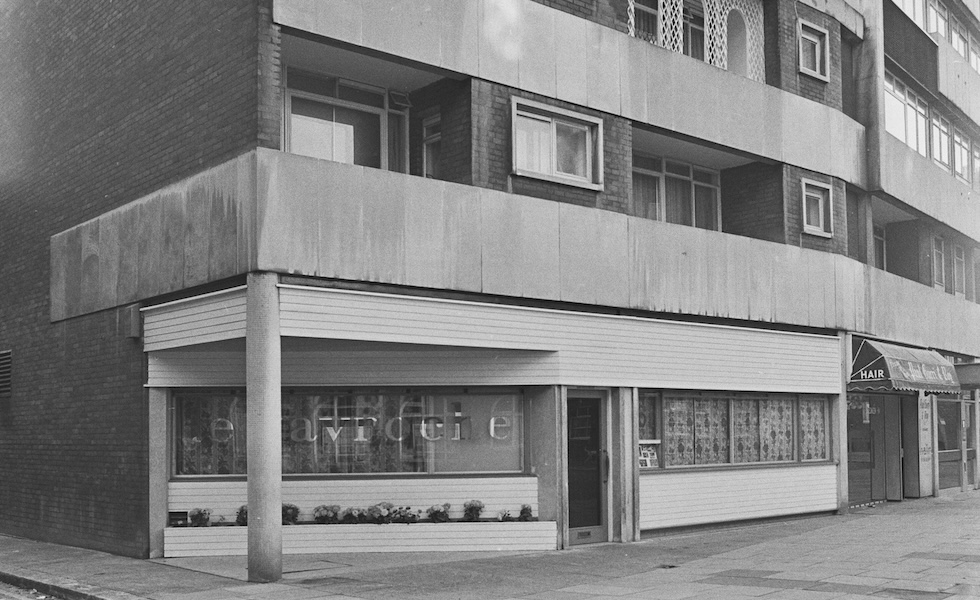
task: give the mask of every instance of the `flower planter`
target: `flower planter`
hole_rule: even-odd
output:
[[[557,549],[557,527],[554,521],[508,522],[485,521],[441,523],[329,525],[307,524],[283,527],[283,554],[302,554],[364,552],[473,551],[543,551]],[[164,557],[247,555],[247,527],[169,527],[164,530]]]

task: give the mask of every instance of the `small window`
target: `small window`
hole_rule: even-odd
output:
[[[972,177],[971,160],[971,142],[959,129],[954,129],[953,136],[953,168],[956,176],[965,182],[969,183]]]
[[[966,285],[966,266],[965,251],[964,246],[954,245],[954,263],[953,267],[954,289],[954,293],[961,296],[965,295]]]
[[[927,29],[929,33],[936,33],[942,37],[948,38],[948,12],[946,6],[939,0],[928,0],[927,17]]]
[[[970,36],[969,53],[969,61],[971,66],[975,71],[980,72],[980,42],[976,37]]]
[[[939,289],[945,290],[946,280],[945,242],[943,238],[939,237],[933,237],[933,286]]]
[[[642,39],[651,43],[658,43],[659,0],[636,0],[634,5],[635,31],[635,37]]]
[[[873,225],[874,247],[874,255],[875,261],[874,266],[882,270],[887,270],[887,259],[886,261],[887,251],[886,230],[884,226]]]
[[[966,29],[964,27],[956,18],[950,18],[951,40],[954,50],[964,58],[967,58],[969,45],[969,36]]]
[[[803,199],[804,233],[828,237],[832,236],[832,188],[828,185],[810,180],[802,179]]]
[[[427,178],[441,179],[441,116],[437,114],[424,119],[422,124],[423,130],[423,175]]]
[[[703,6],[699,0],[689,0],[684,3],[682,19],[683,23],[683,54],[702,61],[705,61],[705,22]]]
[[[973,144],[972,149],[972,174],[973,188],[978,191],[980,191],[980,144]]]
[[[950,151],[951,145],[950,124],[948,120],[938,115],[934,114],[932,120],[932,155],[934,160],[947,171],[951,170],[951,162]]]
[[[518,175],[531,177],[598,190],[602,190],[602,123],[600,119],[526,100],[513,98],[512,103],[513,172]]]
[[[800,21],[799,39],[800,71],[825,81],[829,80],[827,67],[828,63],[828,34],[827,30],[806,22]]]

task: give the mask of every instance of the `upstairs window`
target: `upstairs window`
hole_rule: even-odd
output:
[[[954,293],[958,295],[965,295],[966,283],[966,265],[965,250],[963,246],[958,245],[954,245],[953,262],[953,284]]]
[[[946,6],[939,0],[928,0],[927,17],[927,31],[930,33],[936,33],[942,37],[948,38],[948,12]]]
[[[705,60],[705,25],[704,10],[699,0],[692,2],[685,2],[683,9],[683,53],[688,56],[703,61]]]
[[[887,270],[887,249],[886,230],[884,226],[873,225],[874,249],[874,266],[882,270]]]
[[[799,21],[799,49],[800,71],[808,75],[824,80],[829,80],[827,65],[829,61],[828,54],[828,34],[827,30],[807,22]]]
[[[924,4],[924,0],[896,0],[896,2],[901,9],[921,28],[925,29]]]
[[[933,237],[933,259],[932,263],[933,271],[933,286],[939,289],[945,290],[946,281],[945,242],[943,238],[939,237]]]
[[[950,19],[951,40],[954,50],[964,58],[968,58],[968,52],[969,44],[967,31],[961,23],[955,18]]]
[[[976,38],[971,36],[969,47],[969,61],[972,68],[980,74],[980,42]]]
[[[721,230],[720,184],[718,172],[682,162],[647,155],[640,153],[633,153],[633,201],[635,214],[641,217],[712,230]]]
[[[426,118],[422,121],[423,133],[423,175],[428,178],[441,179],[441,116],[437,114]]]
[[[636,37],[652,43],[658,43],[659,11],[659,0],[635,0],[634,4],[635,34]]]
[[[973,144],[972,149],[972,178],[974,190],[980,192],[980,144]]]
[[[933,115],[932,122],[932,154],[933,158],[937,163],[948,171],[951,169],[951,165],[950,150],[951,146],[950,125],[948,120],[938,115]]]
[[[512,98],[512,138],[513,142],[512,165],[515,174],[598,190],[602,188],[602,123],[601,119],[549,106],[528,100]]]
[[[811,180],[802,179],[804,233],[826,237],[832,236],[833,229],[832,224],[832,186]]]
[[[929,124],[929,108],[927,103],[899,80],[887,72],[885,78],[885,121],[886,131],[904,142],[911,148],[923,156],[928,156]]]
[[[408,101],[406,95],[338,78],[288,69],[286,97],[287,106],[286,147],[289,152],[321,159],[404,172],[407,165],[407,118]]]
[[[953,135],[953,165],[956,176],[966,182],[970,182],[972,177],[971,164],[971,141],[960,131],[954,128]]]

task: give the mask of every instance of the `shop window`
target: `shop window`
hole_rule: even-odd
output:
[[[928,156],[929,116],[929,108],[927,103],[899,80],[889,73],[885,74],[885,121],[886,131],[904,142],[911,148],[923,156]]]
[[[523,468],[523,402],[520,393],[513,391],[454,392],[450,391],[289,389],[282,392],[282,468],[284,474],[422,473],[521,472]],[[246,471],[245,394],[240,390],[225,392],[209,391],[179,391],[173,395],[176,415],[175,475],[243,475]]]
[[[933,258],[932,262],[933,278],[933,286],[944,291],[946,282],[946,262],[945,258],[946,250],[944,238],[939,237],[933,237]]]
[[[402,94],[338,78],[309,73],[290,68],[287,72],[285,145],[288,152],[337,162],[405,172],[407,164],[407,112],[409,105],[407,97]]]
[[[803,200],[804,232],[809,234],[830,237],[833,231],[832,226],[832,217],[833,195],[831,186],[811,180],[802,179]]]
[[[953,285],[954,293],[961,296],[965,295],[966,287],[966,258],[964,246],[954,245],[953,250]]]
[[[829,80],[827,67],[829,60],[829,46],[828,42],[829,36],[827,30],[810,23],[800,20],[799,25],[799,67],[801,72],[825,81]]]
[[[948,21],[949,17],[947,9],[944,3],[939,0],[928,0],[927,13],[927,31],[930,33],[935,33],[944,38],[948,37]]]
[[[441,116],[437,114],[426,118],[422,120],[423,134],[423,175],[428,178],[441,179]]]
[[[726,392],[694,392],[641,390],[638,417],[641,468],[692,467],[702,465],[761,463],[788,463],[806,461],[824,461],[829,459],[829,411],[827,398],[823,396],[790,394]]]
[[[512,108],[513,170],[515,174],[598,190],[602,189],[602,120],[523,99],[512,98]]]
[[[704,62],[705,59],[705,23],[704,10],[700,0],[689,0],[684,3],[683,10],[683,54]]]
[[[651,43],[658,43],[659,12],[659,0],[635,0],[634,5],[635,33],[635,37],[642,39]]]

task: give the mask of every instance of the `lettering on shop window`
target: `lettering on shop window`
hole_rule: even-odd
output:
[[[330,439],[335,444],[346,426],[357,432],[352,441],[359,442],[370,442],[367,427],[375,428],[380,427],[388,439],[394,442],[401,442],[408,438],[412,429],[416,429],[420,437],[427,441],[439,441],[445,439],[452,441],[459,441],[471,439],[471,419],[458,411],[453,414],[453,421],[449,425],[450,434],[447,439],[447,424],[442,417],[435,416],[413,417],[394,417],[381,424],[377,417],[345,417],[323,416],[317,418],[321,426],[319,434],[313,422],[306,418],[295,418],[289,421],[289,438],[295,442],[315,442],[325,433]],[[491,439],[502,441],[509,439],[512,425],[509,416],[495,416],[490,418],[487,427],[487,431]],[[225,419],[217,419],[212,425],[214,438],[228,439],[233,435],[234,425]]]

